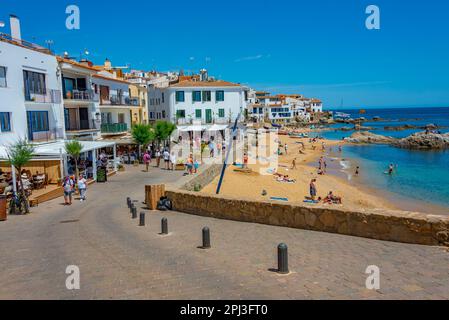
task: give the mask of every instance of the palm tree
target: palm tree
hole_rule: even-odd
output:
[[[82,152],[83,148],[82,144],[78,141],[76,140],[72,140],[74,141],[69,141],[65,143],[65,149],[66,153],[72,157],[74,159],[75,163],[75,173],[76,175],[75,180],[77,181],[79,176],[78,163],[78,159],[80,155]]]
[[[16,169],[18,173],[20,190],[22,196],[21,198],[25,200],[24,206],[25,214],[29,213],[28,199],[26,193],[24,189],[23,182],[21,176],[22,167],[26,165],[32,158],[34,154],[34,147],[30,144],[24,139],[20,139],[16,143],[7,147],[7,153],[10,165],[11,165]],[[22,208],[22,205],[19,205],[19,208]]]
[[[145,149],[151,141],[152,142],[155,138],[155,134],[154,130],[151,125],[145,124],[137,124],[132,127],[132,136],[134,140],[139,146],[139,160],[141,156],[141,149],[142,145]]]

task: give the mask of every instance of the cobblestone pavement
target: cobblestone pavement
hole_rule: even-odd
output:
[[[71,207],[63,207],[60,199],[42,204],[28,216],[15,216],[0,224],[0,299],[394,299],[449,299],[449,253],[445,248],[403,244],[316,232],[214,219],[173,212],[147,212],[147,227],[138,227],[138,221],[131,219],[125,201],[127,195],[141,202],[144,197],[144,183],[175,182],[181,173],[154,169],[148,174],[129,166],[126,172],[110,179],[109,183],[93,185],[88,192],[88,201],[84,203],[77,202]],[[281,241],[289,244],[289,263],[292,274],[281,276],[269,270],[277,267],[276,248]],[[67,265],[79,266],[81,274],[81,290],[71,291],[65,287]],[[370,265],[377,265],[381,270],[380,290],[376,291],[365,289],[366,269]],[[202,250],[197,248],[201,243],[201,230],[205,225],[211,229],[212,249]],[[159,235],[161,217],[168,217],[170,234],[166,236]]]

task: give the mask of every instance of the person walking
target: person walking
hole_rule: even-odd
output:
[[[168,150],[166,148],[165,151],[163,153],[163,157],[165,164],[165,169],[168,170],[170,169],[170,154]]]
[[[176,167],[176,163],[177,159],[174,151],[172,151],[170,155],[170,159],[171,169],[172,170],[174,171]]]
[[[86,200],[87,185],[87,181],[83,175],[80,175],[78,182],[78,188],[80,195],[80,201],[82,202]]]
[[[158,168],[160,167],[161,153],[160,149],[157,149],[155,156],[156,158],[156,167]]]
[[[149,152],[150,151],[146,151],[146,152],[143,157],[143,160],[146,167],[146,172],[150,171],[149,170],[149,166],[151,162],[151,156]]]
[[[74,181],[70,176],[67,176],[64,180],[63,184],[62,186],[64,191],[64,195],[65,205],[72,205],[72,196],[74,189],[75,182]]]

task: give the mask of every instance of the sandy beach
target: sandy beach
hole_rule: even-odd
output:
[[[287,176],[296,181],[293,183],[279,182],[273,174],[267,175],[259,174],[260,165],[250,163],[249,167],[254,172],[250,174],[233,171],[237,167],[231,166],[227,169],[220,194],[237,197],[244,197],[259,200],[268,200],[272,197],[278,197],[287,198],[289,203],[302,203],[309,194],[309,184],[312,179],[316,177],[317,196],[324,198],[331,191],[337,196],[342,197],[342,204],[333,204],[329,206],[339,206],[350,210],[371,209],[398,209],[398,206],[387,200],[380,195],[351,184],[344,178],[328,174],[318,175],[318,160],[323,155],[329,165],[331,160],[328,156],[329,149],[332,148],[334,152],[338,152],[338,145],[342,145],[342,141],[320,140],[310,143],[308,138],[298,139],[280,135],[279,139],[282,145],[288,144],[288,151],[287,155],[282,147],[283,154],[279,156],[279,165],[276,172]],[[217,178],[201,191],[210,194],[215,194],[219,179]],[[296,158],[296,169],[292,169],[292,162]],[[325,145],[325,151],[321,150],[323,141]],[[267,195],[262,195],[265,189]],[[299,142],[304,144],[304,151],[302,146]],[[249,154],[250,158],[256,156]]]

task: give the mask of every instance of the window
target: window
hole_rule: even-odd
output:
[[[164,109],[162,112],[162,118],[165,119],[166,115],[166,113]]]
[[[185,118],[185,110],[177,110],[177,118]]]
[[[29,111],[28,114],[28,122],[31,127],[30,128],[32,132],[44,132],[49,130],[48,117],[48,112],[46,111]]]
[[[165,103],[165,93],[162,93],[162,103]]]
[[[185,98],[184,91],[176,91],[176,102],[184,102],[185,100]]]
[[[4,67],[0,66],[0,87],[5,87],[7,86],[6,75],[6,69],[7,71],[6,67]]]
[[[25,93],[27,97],[28,97],[30,93],[33,94],[38,94],[42,95],[46,94],[46,89],[45,74],[24,70],[23,73],[24,77]]]
[[[211,91],[203,91],[202,94],[203,102],[207,102],[211,101]]]
[[[220,118],[224,118],[225,116],[225,109],[219,109],[219,116]]]
[[[199,91],[193,91],[192,94],[192,101],[195,102],[201,102],[201,92]]]
[[[8,112],[0,112],[0,131],[3,132],[11,132],[10,113]]]
[[[216,91],[216,100],[217,102],[221,102],[224,101],[224,91]]]
[[[202,117],[202,110],[200,109],[196,109],[195,112],[195,116],[197,119],[201,119]]]

